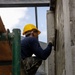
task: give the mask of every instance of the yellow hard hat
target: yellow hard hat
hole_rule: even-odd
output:
[[[27,33],[26,32],[30,31],[34,29],[38,31],[38,35],[41,33],[36,27],[34,24],[26,24],[24,27],[23,31],[23,35]]]

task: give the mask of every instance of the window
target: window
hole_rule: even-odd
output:
[[[41,32],[41,34],[39,36],[39,40],[45,42],[47,42],[47,19],[46,14],[48,9],[49,11],[49,7],[39,7],[37,8],[38,12],[37,10],[38,14],[38,28]]]
[[[9,29],[11,32],[14,28],[18,28],[21,29],[21,33],[22,35],[22,31],[25,24],[30,23],[34,23],[32,24],[36,25],[36,21],[35,18],[36,20],[35,13],[35,8],[33,7],[15,7],[11,8],[0,8],[0,15],[2,19],[6,29]],[[46,17],[47,10],[49,10],[49,7],[37,7],[37,17],[38,21],[37,19],[38,23],[38,28],[41,32],[41,34],[39,36],[39,41],[47,42],[47,27],[46,29],[47,25],[46,20],[47,22]]]

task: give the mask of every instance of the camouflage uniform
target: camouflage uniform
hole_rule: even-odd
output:
[[[35,75],[37,70],[41,64],[42,62],[42,60],[38,58],[34,57],[27,57],[29,58],[24,58],[26,59],[22,60],[21,65],[21,75]]]

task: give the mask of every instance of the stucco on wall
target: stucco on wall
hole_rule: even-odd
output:
[[[57,0],[56,14],[56,22],[57,36],[57,41],[56,45],[57,43],[56,48],[56,75],[61,75],[65,73],[63,73],[65,66],[65,58],[64,45],[64,20],[63,16],[64,18],[63,11],[63,7],[62,0]]]
[[[73,69],[73,75],[75,75],[75,0],[68,0],[71,2],[69,3],[70,9],[70,22],[71,34],[71,41],[72,53],[72,57]]]

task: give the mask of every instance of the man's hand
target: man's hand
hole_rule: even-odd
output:
[[[53,44],[54,46],[54,42],[55,38],[53,36],[49,38],[49,42]]]

